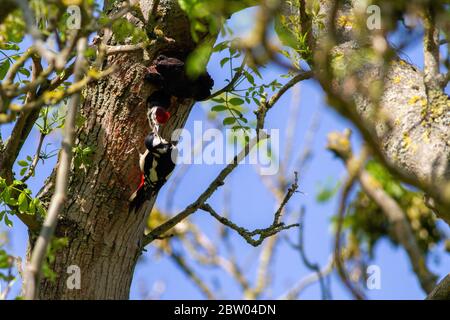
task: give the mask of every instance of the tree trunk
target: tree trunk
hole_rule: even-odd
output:
[[[154,199],[147,202],[139,212],[129,212],[129,198],[139,183],[138,152],[144,152],[143,140],[150,130],[146,114],[146,99],[152,91],[151,86],[143,81],[146,67],[159,53],[172,52],[184,56],[195,47],[191,38],[188,19],[180,9],[177,0],[161,0],[157,11],[161,16],[157,21],[158,27],[163,30],[165,36],[174,39],[175,43],[160,40],[150,48],[146,59],[142,51],[116,54],[108,57],[106,66],[115,65],[120,69],[107,78],[88,86],[83,93],[84,98],[80,110],[83,124],[77,128],[76,145],[84,148],[90,145],[95,151],[87,167],[76,168],[72,166],[73,171],[69,183],[68,197],[55,232],[55,237],[68,237],[68,246],[56,251],[54,263],[49,266],[57,275],[55,282],[45,279],[40,282],[39,299],[127,299],[136,263],[142,251],[142,242],[147,218],[153,205]],[[172,116],[163,131],[163,136],[168,138],[174,129],[183,127],[193,104],[191,98],[183,101],[173,101],[169,110]],[[69,276],[66,269],[72,265],[79,266],[81,273],[81,289],[71,289],[67,287],[66,282]],[[132,16],[127,14],[128,20],[144,28],[154,28],[148,21],[148,16],[152,6],[151,1],[141,0],[140,7],[147,21],[145,25]],[[50,200],[54,187],[55,169],[39,196],[44,203]]]
[[[329,103],[355,123],[359,123],[358,129],[365,131],[374,138],[386,160],[393,167],[416,180],[429,185],[447,185],[442,198],[450,198],[450,100],[443,88],[427,85],[426,69],[424,73],[411,63],[394,56],[385,71],[384,64],[375,63],[368,57],[362,62],[357,53],[361,48],[352,31],[345,27],[337,26],[335,44],[331,51],[331,63],[341,64],[342,70],[351,69],[350,61],[359,61],[360,65],[357,71],[351,76],[334,79],[322,77],[320,81],[325,93],[329,95]],[[330,24],[326,23],[327,27],[315,37],[315,50],[317,55],[323,54],[322,43],[332,33],[329,29]],[[376,83],[383,83],[381,97],[378,107],[367,98]],[[450,225],[450,213],[447,208],[439,209],[439,203],[430,203],[438,216]],[[352,16],[352,2],[345,3],[338,11],[336,21],[341,17]],[[329,19],[333,16],[331,2],[322,1],[321,12]],[[338,94],[348,102],[345,106],[333,98]],[[348,116],[353,106],[357,113],[353,118]],[[373,40],[369,33],[365,39],[370,46]],[[291,8],[287,7],[287,14],[299,14],[295,11],[290,13]],[[315,70],[320,77],[323,70]],[[357,89],[356,85],[362,86]]]

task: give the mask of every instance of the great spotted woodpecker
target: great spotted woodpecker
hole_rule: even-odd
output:
[[[146,137],[144,142],[146,149],[145,153],[140,155],[139,164],[141,172],[141,182],[137,189],[130,198],[130,210],[137,211],[147,199],[150,199],[162,187],[169,177],[175,166],[174,160],[176,156],[176,149],[173,144],[163,139],[159,134],[160,126],[166,124],[170,117],[170,113],[166,110],[170,105],[170,96],[161,91],[155,91],[147,100],[149,110],[147,114],[150,127],[153,131]]]
[[[150,199],[153,195],[157,193],[170,176],[175,166],[175,162],[177,149],[173,144],[165,140],[155,133],[150,133],[145,139],[145,143],[146,149],[145,153],[140,155],[140,159],[139,163],[141,172],[141,182],[137,190],[132,195],[129,200],[130,202],[130,211],[137,211],[145,201]]]

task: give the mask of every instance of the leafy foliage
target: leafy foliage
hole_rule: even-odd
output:
[[[303,23],[302,23],[300,15],[284,15],[281,14],[275,17],[274,29],[283,45],[292,49],[293,50],[287,51],[283,50],[282,53],[294,63],[298,67],[298,62],[299,58],[309,63],[312,63],[312,52],[307,42],[307,37],[314,31],[310,28],[302,30]],[[308,6],[304,10],[311,20],[313,25],[320,29],[324,28],[324,15],[320,13],[320,4],[318,0],[308,1]],[[299,12],[300,6],[300,0],[293,0],[288,2],[291,11]]]
[[[213,49],[213,53],[221,53],[225,55],[219,62],[221,68],[229,71],[229,79],[225,80],[229,83],[234,80],[233,85],[222,93],[221,95],[212,99],[213,104],[211,108],[210,118],[214,118],[219,115],[221,118],[222,125],[230,127],[234,130],[247,130],[254,126],[255,122],[248,119],[248,114],[250,110],[258,108],[262,101],[265,101],[269,93],[273,93],[283,85],[276,79],[268,83],[263,83],[262,75],[256,66],[246,64],[242,64],[242,54],[233,44],[235,40],[225,40],[215,45]],[[235,67],[237,61],[242,65]]]
[[[423,253],[427,254],[432,247],[438,243],[444,238],[436,224],[436,219],[433,213],[425,204],[421,193],[405,187],[399,181],[395,180],[381,164],[373,160],[367,163],[366,169],[383,189],[398,203],[405,213],[410,223],[419,246]],[[349,206],[349,211],[344,222],[344,226],[349,229],[355,240],[362,245],[366,245],[370,255],[373,255],[373,251],[376,244],[381,238],[387,238],[393,244],[398,245],[398,241],[391,224],[381,210],[363,191],[359,191]]]
[[[328,182],[324,185],[320,185],[318,191],[316,195],[316,201],[320,203],[324,203],[327,202],[333,198],[336,194],[340,187],[340,183],[338,182],[334,183],[334,185],[330,182]]]
[[[12,227],[13,223],[9,217],[17,213],[31,215],[39,214],[41,217],[45,216],[46,212],[39,199],[31,197],[31,192],[22,181],[16,180],[10,185],[7,185],[6,180],[0,177],[0,205],[3,205],[3,209],[0,213],[0,221],[3,221],[8,227]]]
[[[74,164],[75,168],[86,167],[90,165],[91,161],[91,157],[94,152],[94,148],[89,146],[85,147],[78,146],[74,148],[73,147],[74,157]]]
[[[47,254],[46,259],[42,267],[42,270],[44,277],[48,278],[49,280],[54,282],[56,280],[57,274],[51,269],[51,265],[55,262],[57,252],[67,247],[69,241],[67,237],[63,237],[59,238],[53,238],[47,250]]]
[[[226,18],[228,17],[230,13],[238,10],[248,5],[251,1],[242,0],[244,1],[217,0],[178,0],[179,4],[183,11],[185,11],[191,22],[191,34],[195,42],[199,41],[200,37],[206,34],[217,35],[222,27]]]
[[[3,249],[2,249],[0,245],[0,280],[2,280],[8,282],[14,280],[15,277],[11,274],[11,269],[13,268],[14,264],[14,257],[10,255]]]

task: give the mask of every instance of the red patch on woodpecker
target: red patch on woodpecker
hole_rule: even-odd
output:
[[[145,182],[145,177],[143,173],[141,176],[141,181],[138,187],[139,190],[141,187],[143,187],[143,186]]]
[[[164,124],[168,121],[170,117],[170,113],[164,109],[160,107],[158,107],[155,112],[155,117],[156,121],[160,124]]]

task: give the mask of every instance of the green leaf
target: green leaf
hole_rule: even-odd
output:
[[[218,52],[222,51],[228,47],[229,41],[224,41],[219,43],[213,48],[213,52]]]
[[[0,65],[0,80],[3,80],[7,73],[10,67],[10,63],[9,59],[5,59]]]
[[[26,77],[30,77],[30,75],[31,75],[29,70],[25,68],[21,68],[17,71],[20,73],[26,76]]]
[[[228,117],[224,119],[223,120],[223,125],[231,125],[235,123],[236,121],[237,120],[233,117]]]
[[[231,98],[228,102],[233,105],[236,106],[244,104],[244,100],[240,98]]]
[[[245,70],[243,70],[243,72],[245,76],[249,82],[252,86],[255,86],[255,80],[253,76],[247,71]]]
[[[212,47],[209,43],[205,43],[198,46],[188,57],[186,61],[186,72],[189,77],[196,78],[205,71],[210,56],[212,51]]]
[[[28,166],[28,162],[24,160],[19,160],[18,163],[19,166],[26,167]]]
[[[17,51],[21,48],[16,44],[12,43],[3,43],[5,44],[0,44],[0,49],[5,50],[12,50]]]
[[[321,187],[319,190],[319,191],[316,196],[316,201],[320,203],[324,203],[330,200],[336,194],[339,189],[339,183],[335,183],[337,184],[334,186],[329,186]]]
[[[230,62],[230,58],[228,57],[224,57],[226,58],[221,59],[220,64],[222,68],[229,60]]]
[[[11,198],[11,189],[8,185],[7,187],[5,187],[1,195],[1,199],[2,198],[4,203],[7,204],[11,205],[15,199]]]
[[[7,226],[11,228],[13,225],[12,221],[8,218],[8,215],[5,215],[4,217],[5,223]]]
[[[46,211],[43,207],[40,202],[36,202],[36,204],[37,212],[38,212],[40,216],[45,217],[46,215]]]
[[[27,212],[28,210],[28,201],[26,193],[22,192],[19,196],[18,199],[19,211],[23,213]]]
[[[20,171],[20,175],[23,176],[24,176],[27,171],[28,168],[27,167],[23,167]]]
[[[39,200],[38,199],[34,199],[31,201],[30,202],[28,210],[28,213],[32,215],[35,214],[36,210],[36,202],[37,204]]]
[[[298,44],[296,35],[293,32],[287,25],[283,20],[285,20],[285,16],[276,16],[275,19],[274,24],[274,28],[276,33],[280,40],[283,45],[296,49],[298,48]]]
[[[228,110],[226,106],[222,105],[215,105],[217,106],[213,106],[211,109],[211,111],[218,112],[220,112]]]
[[[221,97],[217,97],[219,98],[214,98],[211,100],[218,103],[222,103],[226,101]]]

